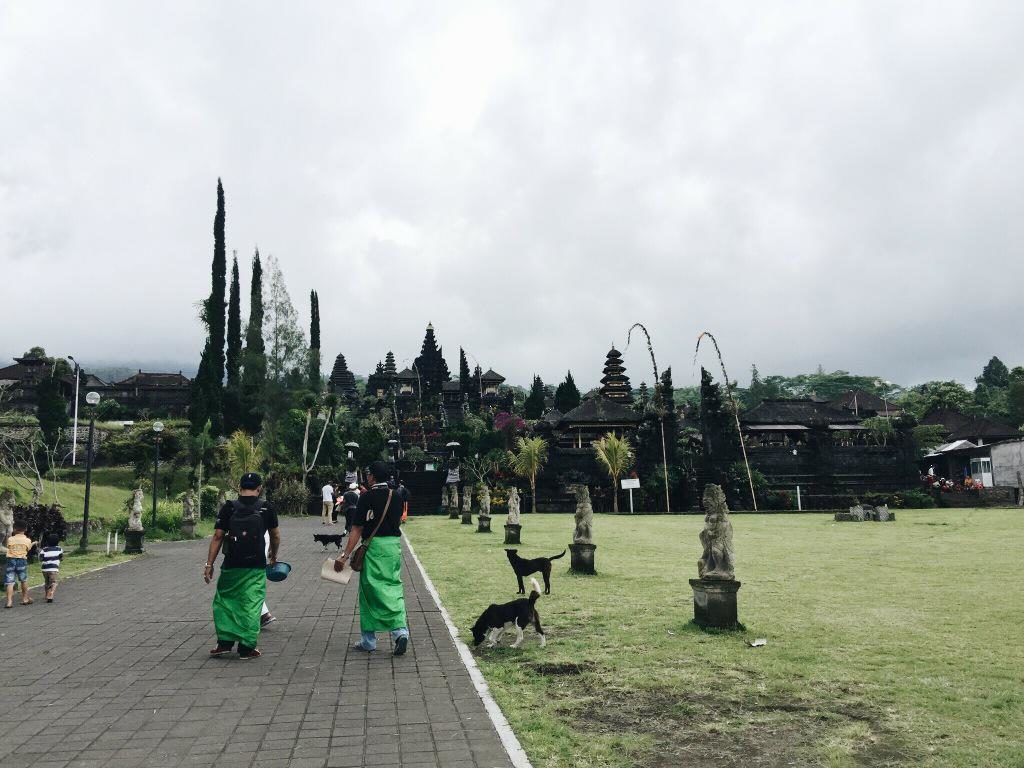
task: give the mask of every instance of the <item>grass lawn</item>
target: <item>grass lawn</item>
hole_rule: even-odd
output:
[[[84,505],[84,482],[71,482],[59,481],[55,483],[47,477],[44,488],[42,503],[51,505],[54,501],[54,490],[63,508],[63,515],[66,520],[82,520]],[[90,516],[111,519],[121,513],[125,500],[131,495],[131,491],[121,487],[101,483],[94,471],[90,493]],[[14,492],[19,504],[27,504],[31,498],[31,492],[16,486],[10,477],[0,475],[0,487],[11,488]]]
[[[595,517],[596,577],[569,575],[569,554],[554,563],[551,595],[541,597],[538,608],[548,635],[547,649],[540,649],[531,628],[521,649],[511,650],[507,633],[500,647],[475,653],[496,698],[535,765],[547,768],[574,766],[1024,766],[1024,647],[1019,636],[1024,605],[1024,513],[1013,510],[898,510],[896,523],[835,523],[827,515],[733,515],[742,632],[711,634],[693,627],[690,579],[695,577],[702,517]],[[516,581],[502,548],[502,517],[494,517],[490,536],[442,517],[410,519],[406,530],[463,637],[471,642],[470,627],[487,604],[515,599]],[[524,515],[520,554],[527,557],[558,554],[572,540],[572,515]],[[767,637],[767,647],[749,648],[743,641]]]
[[[134,471],[131,467],[97,467],[92,470],[90,497],[90,517],[99,517],[109,520],[123,513],[123,506],[136,486]],[[66,520],[81,520],[83,515],[85,488],[85,471],[83,467],[61,469],[58,473],[59,481],[54,483],[50,476],[45,477],[43,504],[53,504],[55,496],[63,506],[63,513]],[[0,474],[0,488],[12,488],[20,504],[28,503],[31,498],[31,492],[17,486],[10,477]],[[175,483],[171,494],[176,494],[184,490],[187,478],[185,472],[178,472],[175,476]],[[149,509],[151,498],[147,491],[143,507]],[[164,497],[163,483],[161,483],[161,501]]]

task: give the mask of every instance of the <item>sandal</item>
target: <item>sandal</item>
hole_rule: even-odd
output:
[[[24,605],[29,605],[33,604],[34,601],[31,599],[26,600],[28,601],[22,601],[21,604]]]

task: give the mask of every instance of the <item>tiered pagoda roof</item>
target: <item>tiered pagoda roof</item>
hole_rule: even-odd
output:
[[[622,354],[613,347],[609,350],[604,370],[604,376],[601,380],[601,393],[603,397],[618,403],[632,403],[632,391],[629,379],[625,374],[625,367],[622,362]]]
[[[341,397],[349,400],[353,400],[357,399],[358,395],[356,388],[354,374],[347,368],[347,364],[343,354],[338,354],[335,361],[329,380],[331,391]]]

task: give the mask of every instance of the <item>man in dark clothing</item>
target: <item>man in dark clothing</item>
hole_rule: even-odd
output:
[[[262,479],[254,473],[247,473],[240,479],[238,500],[226,502],[218,514],[204,569],[204,580],[208,585],[213,577],[213,564],[223,545],[224,556],[213,602],[213,613],[218,645],[210,651],[210,656],[221,656],[229,653],[237,641],[240,659],[257,659],[262,653],[256,648],[261,626],[261,611],[266,597],[266,567],[276,563],[280,540],[277,515],[261,497]],[[269,552],[264,536],[265,532],[269,534]]]
[[[367,652],[376,650],[376,632],[390,631],[394,645],[394,655],[399,656],[406,652],[409,639],[403,585],[401,579],[401,506],[385,480],[388,467],[378,460],[369,467],[368,475],[372,488],[360,496],[353,527],[344,552],[337,560],[344,564],[363,536],[370,540],[359,576],[359,602],[361,641],[355,645],[355,649]]]

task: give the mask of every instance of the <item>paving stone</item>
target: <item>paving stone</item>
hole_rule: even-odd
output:
[[[409,654],[393,658],[390,639],[381,634],[378,652],[369,655],[349,650],[359,635],[356,590],[334,586],[317,578],[323,554],[308,542],[319,529],[318,520],[282,519],[282,555],[294,568],[287,581],[268,585],[268,602],[278,619],[261,636],[262,659],[241,664],[236,658],[212,659],[207,654],[214,641],[210,603],[214,591],[197,576],[208,541],[151,544],[139,560],[63,581],[56,610],[12,610],[3,616],[4,660],[0,675],[9,732],[0,736],[0,764],[5,768],[37,765],[118,768],[193,766],[329,766],[510,768],[511,764],[417,570],[407,556],[403,568],[411,637]],[[47,638],[49,654],[38,653],[39,637]]]

